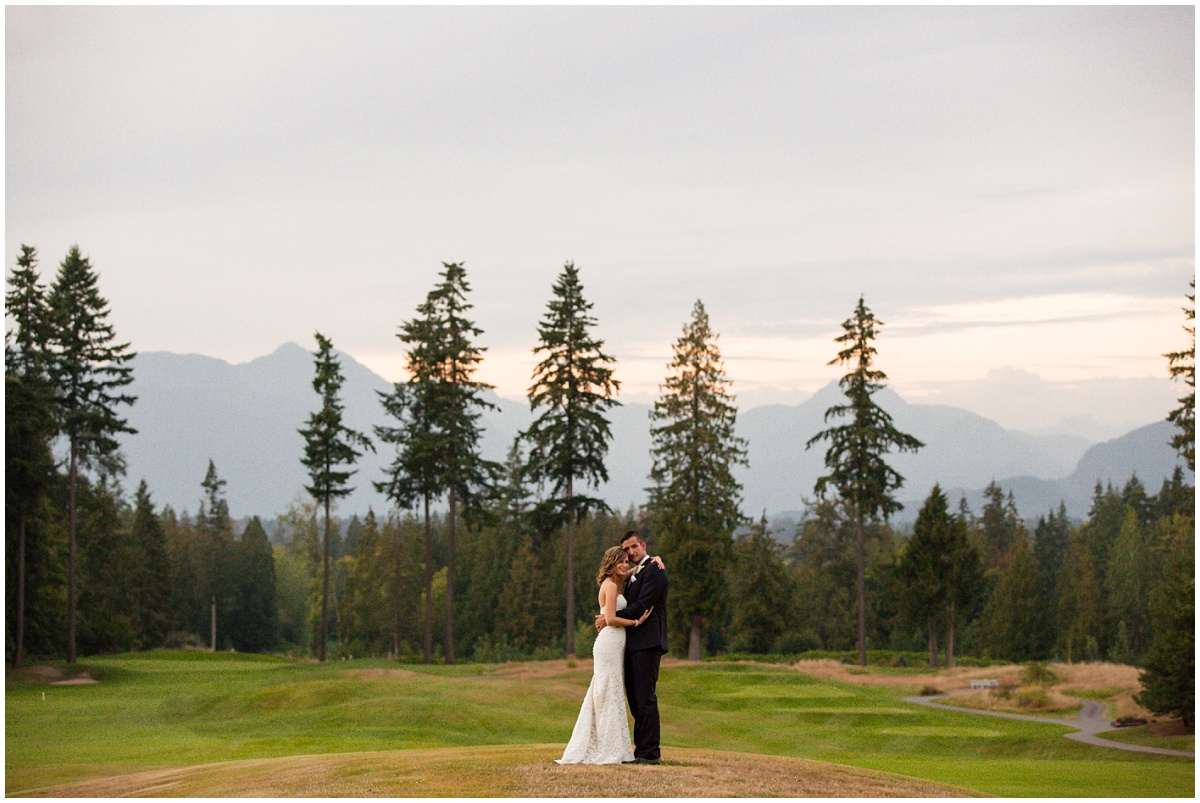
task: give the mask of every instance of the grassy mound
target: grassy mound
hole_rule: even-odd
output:
[[[347,797],[611,797],[963,797],[971,794],[968,790],[895,775],[800,759],[675,748],[662,766],[558,766],[552,760],[562,752],[562,745],[523,745],[322,755],[239,761],[121,775],[24,792],[29,796],[60,797]]]

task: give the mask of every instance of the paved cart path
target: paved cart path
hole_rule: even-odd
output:
[[[1083,708],[1074,718],[1054,718],[966,708],[944,705],[933,701],[944,699],[950,695],[943,694],[928,697],[918,696],[901,698],[905,701],[944,710],[1067,726],[1079,729],[1065,734],[1065,738],[1097,746],[1148,753],[1195,758],[1194,752],[1131,744],[1098,738],[1097,733],[1115,730],[1108,719],[1105,704],[1090,700],[1080,700]]]

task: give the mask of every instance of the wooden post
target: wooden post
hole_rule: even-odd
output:
[[[215,653],[216,649],[216,601],[215,594],[212,598],[211,607],[211,651]]]

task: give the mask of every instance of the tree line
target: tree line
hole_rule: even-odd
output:
[[[379,398],[385,423],[359,434],[341,422],[341,370],[331,340],[318,332],[313,373],[319,408],[298,432],[310,495],[276,520],[277,542],[272,548],[259,519],[234,534],[215,465],[210,464],[196,518],[155,511],[144,481],[130,506],[122,497],[116,434],[132,431],[117,410],[131,403],[128,345],[117,345],[90,264],[73,247],[48,291],[39,285],[35,250],[24,246],[6,296],[6,314],[16,325],[6,333],[6,505],[9,588],[8,655],[17,664],[25,650],[74,658],[77,640],[87,652],[187,642],[252,651],[298,645],[324,659],[330,640],[340,653],[440,658],[575,654],[589,645],[594,564],[627,528],[643,529],[664,557],[672,577],[672,645],[691,658],[722,651],[791,653],[855,648],[862,664],[869,648],[911,649],[919,640],[934,664],[958,654],[999,658],[1120,659],[1152,666],[1178,605],[1157,602],[1174,567],[1193,565],[1178,534],[1191,531],[1191,490],[1178,474],[1151,498],[1134,480],[1121,491],[1098,488],[1088,520],[1077,526],[1053,510],[1029,533],[1016,516],[1014,501],[993,484],[978,518],[934,487],[910,534],[890,526],[903,478],[887,464],[887,453],[921,449],[871,398],[887,378],[874,364],[878,322],[861,297],[838,340],[845,402],[826,411],[827,427],[803,446],[826,443],[825,469],[795,533],[777,533],[744,517],[733,466],[746,463],[746,444],[735,435],[737,408],[706,309],[697,301],[678,341],[651,415],[652,467],[645,505],[623,513],[612,511],[592,490],[607,478],[608,410],[618,404],[613,358],[605,354],[574,263],[564,264],[542,322],[528,397],[535,418],[501,464],[483,459],[479,450],[485,385],[473,376],[483,358],[463,264],[445,262],[437,284],[398,331],[409,377]],[[355,482],[372,481],[392,507],[338,527],[332,510]],[[382,478],[354,478],[357,457],[373,448],[387,448],[394,458]],[[1192,406],[1171,414],[1183,437],[1175,444],[1193,466]],[[1194,388],[1194,349],[1168,355],[1172,373]],[[70,297],[71,280],[88,288]]]

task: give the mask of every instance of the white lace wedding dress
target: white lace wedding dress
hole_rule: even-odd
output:
[[[633,760],[634,756],[627,720],[623,664],[626,635],[624,627],[605,627],[598,635],[593,647],[594,668],[592,680],[584,700],[571,737],[559,764],[607,764]],[[626,600],[619,594],[615,606],[619,610],[626,606]]]

